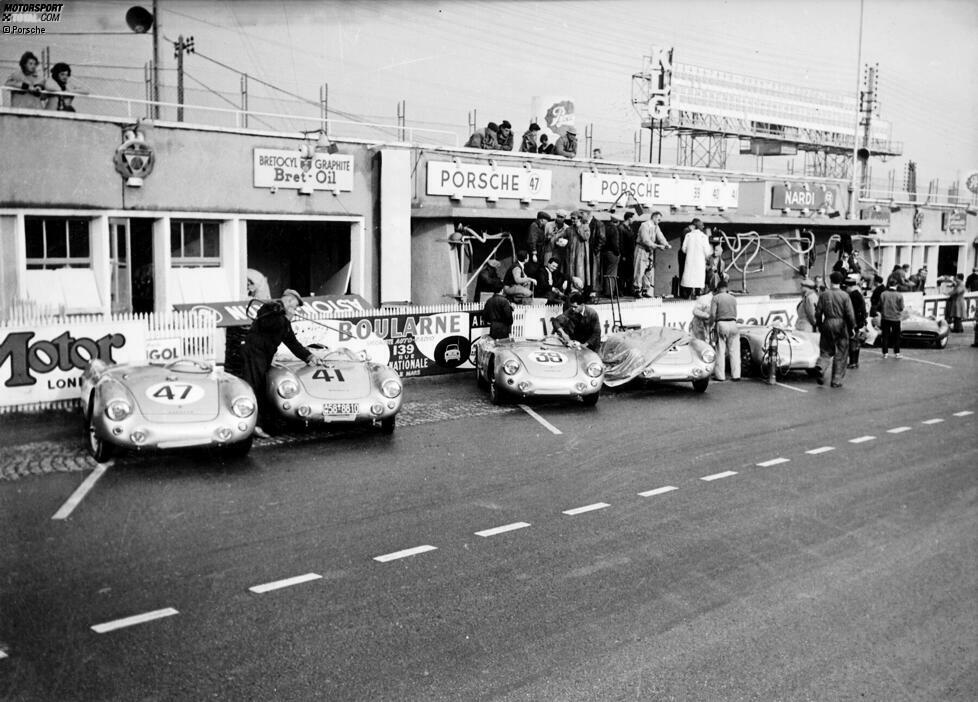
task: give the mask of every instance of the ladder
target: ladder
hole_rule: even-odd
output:
[[[641,325],[637,324],[624,325],[623,320],[620,303],[620,298],[618,286],[618,279],[617,275],[605,275],[606,287],[610,295],[610,301],[612,316],[612,332],[622,331],[628,329],[639,329]]]

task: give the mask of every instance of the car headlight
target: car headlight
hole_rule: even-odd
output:
[[[589,377],[594,378],[600,376],[603,372],[603,365],[599,363],[592,363],[586,368],[586,372]]]
[[[128,401],[121,399],[115,399],[108,402],[104,411],[106,416],[111,420],[116,421],[120,421],[129,416],[132,412],[132,407]]]
[[[393,378],[389,378],[384,380],[381,386],[381,390],[383,395],[388,398],[397,398],[401,393],[402,387],[399,381]]]
[[[285,380],[280,381],[277,387],[277,392],[282,398],[289,399],[294,397],[298,394],[299,390],[297,382],[289,378],[283,379]]]
[[[508,359],[503,365],[503,371],[508,375],[514,375],[520,370],[520,366],[519,362],[514,359]]]
[[[250,416],[255,412],[256,408],[255,401],[248,397],[238,397],[231,403],[231,410],[234,415],[240,418],[245,418]]]
[[[716,357],[715,351],[709,348],[702,351],[701,355],[704,362],[711,363],[715,361]]]

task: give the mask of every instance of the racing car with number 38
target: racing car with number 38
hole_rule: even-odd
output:
[[[568,346],[557,336],[548,335],[542,339],[517,341],[512,339],[496,340],[487,335],[474,342],[477,385],[489,390],[490,400],[495,404],[502,404],[511,398],[549,397],[579,398],[585,405],[596,405],[603,382],[604,366],[597,354],[585,347]]]
[[[83,374],[80,389],[85,422],[86,447],[97,462],[105,462],[119,448],[136,450],[193,447],[223,447],[234,455],[245,455],[251,449],[257,417],[257,402],[251,387],[241,379],[215,368],[212,364],[189,358],[181,358],[165,365],[143,364],[110,364],[97,359],[90,362]]]
[[[396,417],[402,406],[402,383],[396,372],[388,366],[369,361],[365,354],[358,354],[346,348],[322,351],[311,345],[309,349],[320,357],[320,365],[310,366],[300,361],[274,362],[268,373],[266,390],[269,403],[281,419],[290,422],[317,423],[329,425],[356,424],[371,424],[379,426],[385,434],[395,431]]]

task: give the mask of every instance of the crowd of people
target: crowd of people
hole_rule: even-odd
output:
[[[540,126],[535,122],[531,122],[527,130],[523,133],[518,151],[524,153],[532,153],[551,154],[568,158],[576,158],[578,148],[576,127],[570,126],[555,142],[551,143],[547,135],[542,133]],[[511,123],[507,119],[500,122],[488,122],[485,128],[475,129],[464,146],[471,148],[489,150],[514,151],[514,135]],[[599,154],[595,157],[600,159],[600,150],[596,150]]]
[[[41,71],[39,59],[32,52],[28,51],[21,56],[18,69],[7,78],[5,85],[11,88],[10,107],[75,112],[73,102],[77,94],[88,94],[88,91],[71,77],[71,68],[67,63],[59,62],[53,65],[46,79]]]

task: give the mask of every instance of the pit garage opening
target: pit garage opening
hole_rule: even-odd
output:
[[[351,267],[351,224],[347,222],[297,221],[275,221],[247,220],[247,268],[256,270],[267,278],[270,296],[277,297],[286,289],[293,289],[308,296],[348,294],[350,286]]]

